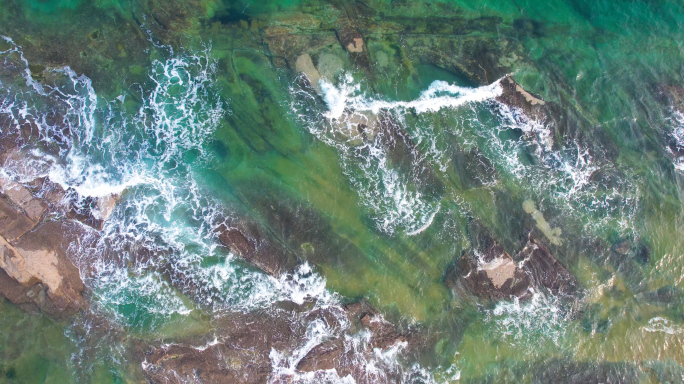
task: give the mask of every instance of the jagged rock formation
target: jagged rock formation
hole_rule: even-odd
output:
[[[63,317],[86,308],[85,289],[78,269],[69,257],[70,244],[80,238],[86,230],[82,223],[99,230],[114,208],[117,198],[113,196],[103,199],[87,199],[87,210],[75,193],[66,191],[46,178],[37,179],[27,184],[16,183],[4,175],[0,175],[0,293],[12,302],[28,310],[37,309],[55,317]],[[16,159],[22,155],[17,149],[4,152],[0,160]]]
[[[39,225],[30,232],[10,244],[4,238],[0,238],[0,292],[8,299],[16,304],[22,305],[33,304],[43,311],[54,316],[61,316],[75,312],[85,307],[84,288],[78,270],[67,256],[68,240],[65,232],[77,230],[65,223],[55,222],[47,222]]]
[[[25,187],[3,179],[0,200],[0,293],[16,304],[25,305],[31,304],[52,315],[75,312],[84,307],[85,303],[83,296],[84,286],[80,278],[78,270],[67,256],[69,241],[68,233],[79,231],[76,227],[64,221],[56,221],[48,220],[41,223],[41,218],[49,205],[34,197]]]
[[[544,122],[549,121],[550,117],[549,107],[546,102],[538,96],[534,95],[527,91],[521,86],[509,75],[502,79],[500,83],[503,90],[502,94],[496,100],[502,103],[522,110],[526,116],[539,122]]]
[[[485,240],[481,242],[481,246],[466,253],[448,269],[445,275],[445,281],[455,296],[471,303],[488,302],[517,298],[522,300],[529,299],[535,291],[545,291],[554,295],[573,296],[579,294],[579,286],[573,275],[538,241],[530,237],[526,245],[516,256],[515,260],[497,243],[487,235]]]
[[[368,376],[364,362],[373,360],[373,355],[392,348],[411,348],[420,344],[420,334],[403,330],[384,320],[377,311],[365,302],[342,306],[323,306],[310,311],[304,306],[261,313],[236,313],[218,320],[215,332],[205,337],[206,345],[193,345],[191,341],[180,341],[157,346],[144,352],[143,369],[153,383],[162,383],[171,380],[194,380],[208,383],[229,382],[252,383],[264,383],[270,378],[280,382],[287,382],[294,374],[334,369],[339,377],[350,375],[359,383],[370,383],[373,376]],[[314,323],[327,331],[327,336],[313,341],[306,327]],[[351,340],[352,335],[367,332],[369,339]]]

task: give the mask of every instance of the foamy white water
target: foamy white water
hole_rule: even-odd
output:
[[[209,161],[203,144],[212,134],[226,112],[213,81],[216,63],[210,56],[209,49],[195,54],[171,54],[165,61],[154,61],[149,78],[153,85],[150,92],[141,94],[142,103],[135,115],[124,113],[124,94],[109,102],[99,97],[88,78],[68,68],[49,69],[46,76],[52,83],[42,84],[35,82],[19,47],[6,37],[13,47],[0,53],[5,65],[14,65],[9,74],[26,78],[26,86],[21,89],[2,88],[0,114],[14,123],[14,130],[29,122],[36,125],[41,145],[27,144],[24,148],[30,158],[10,157],[2,168],[3,176],[16,182],[29,182],[40,177],[48,177],[78,199],[122,195],[120,200],[101,232],[92,230],[80,243],[72,244],[71,250],[84,280],[94,292],[96,305],[126,325],[161,324],[171,315],[185,316],[198,307],[188,297],[219,310],[249,310],[266,307],[277,301],[288,300],[297,303],[316,298],[321,305],[336,302],[336,297],[325,288],[325,280],[304,264],[292,274],[274,277],[244,267],[231,255],[215,244],[215,229],[229,214],[199,187],[190,168],[180,156],[192,149],[200,154],[198,163]],[[208,258],[220,260],[207,266],[202,263]],[[50,118],[51,114],[60,116],[56,123]]]
[[[354,84],[354,79],[348,73],[337,88],[325,79],[320,79],[320,86],[329,111],[325,116],[331,119],[342,119],[345,109],[361,112],[367,111],[377,115],[382,110],[411,109],[419,114],[427,112],[435,112],[445,108],[456,108],[469,103],[478,103],[493,99],[501,95],[503,90],[499,80],[489,85],[476,88],[461,87],[442,81],[434,81],[417,99],[409,101],[390,101],[379,99],[360,93],[360,88],[358,84]]]
[[[670,119],[670,123],[672,127],[672,137],[678,147],[684,148],[684,113],[678,110],[673,109]],[[673,164],[675,169],[680,172],[684,172],[684,157],[680,157],[675,159]]]

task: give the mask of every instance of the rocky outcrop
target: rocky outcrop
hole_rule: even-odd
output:
[[[190,342],[182,342],[161,345],[145,352],[143,362],[143,369],[150,380],[154,383],[165,383],[172,379],[187,382],[193,380],[204,383],[265,383],[271,371],[271,361],[269,355],[272,349],[279,350],[290,350],[296,348],[293,344],[297,338],[286,316],[260,313],[234,314],[217,321],[216,338],[208,336],[204,345],[194,345]]]
[[[86,229],[81,225],[69,219],[73,218],[99,229],[111,212],[117,199],[113,197],[108,200],[93,199],[89,200],[93,209],[86,213],[76,208],[76,201],[84,201],[72,192],[66,191],[46,178],[36,179],[28,183],[16,183],[5,175],[0,175],[0,293],[12,302],[28,310],[38,309],[55,317],[63,317],[85,308],[84,287],[79,271],[68,256],[69,245],[74,241],[79,240]],[[3,154],[3,161],[21,160],[21,151],[11,150]]]
[[[498,101],[512,107],[519,108],[528,117],[539,122],[544,122],[550,119],[547,103],[538,96],[527,91],[521,86],[509,75],[502,79],[500,83],[503,90],[502,94],[495,99]]]
[[[216,320],[216,330],[204,338],[205,342],[198,346],[190,341],[181,341],[160,345],[144,352],[143,369],[152,383],[164,383],[171,379],[183,381],[193,380],[205,383],[239,382],[244,383],[263,383],[270,379],[276,382],[288,382],[294,374],[334,369],[340,378],[349,375],[359,383],[371,383],[362,361],[373,358],[374,354],[399,345],[408,348],[419,344],[420,336],[416,333],[402,332],[394,325],[384,320],[378,312],[364,301],[344,306],[325,306],[308,311],[307,305],[261,313],[236,313]],[[308,326],[315,323],[328,330],[329,336],[316,341],[308,330]],[[369,338],[350,343],[352,335],[369,333]]]
[[[34,306],[45,312],[54,316],[60,316],[74,313],[85,307],[85,300],[83,296],[84,286],[78,270],[67,256],[68,241],[65,236],[66,232],[76,230],[61,222],[47,222],[37,226],[29,232],[10,244],[4,237],[0,237],[0,267],[2,271],[0,275],[0,293],[16,304]]]
[[[400,347],[410,350],[415,350],[424,345],[424,336],[417,330],[403,330],[384,319],[382,315],[365,301],[344,305],[344,316],[350,325],[348,330],[349,334],[356,334],[368,332],[369,336],[367,342],[368,350],[386,351],[392,348]],[[320,344],[308,352],[297,364],[296,369],[303,372],[312,372],[324,369],[334,369],[341,378],[347,375],[354,377],[358,382],[364,382],[365,372],[358,364],[364,351],[357,349],[345,342],[345,339],[340,337]]]
[[[560,263],[556,259],[540,242],[534,239],[530,238],[527,244],[519,254],[518,259],[522,260],[521,265],[522,269],[529,275],[534,286],[538,289],[544,289],[550,291],[553,295],[572,296],[579,294],[579,286],[575,277]]]
[[[533,238],[529,238],[527,243],[514,259],[498,244],[491,237],[484,247],[476,248],[466,253],[448,269],[445,275],[445,282],[451,289],[454,296],[471,303],[491,302],[515,298],[524,300],[530,298],[533,292],[544,291],[554,295],[569,296],[576,296],[579,292],[579,286],[573,275],[539,242]]]
[[[369,75],[372,75],[372,68],[368,52],[365,45],[363,37],[359,29],[354,26],[354,22],[350,19],[345,22],[340,23],[341,27],[336,30],[337,37],[340,43],[349,54],[353,62],[355,63]]]
[[[463,255],[446,273],[446,283],[451,289],[454,295],[471,302],[479,300],[494,301],[515,297],[523,299],[531,295],[530,288],[532,283],[531,276],[522,269],[500,245],[493,243],[486,248],[479,250],[473,250]]]
[[[47,208],[47,204],[41,200],[33,197],[33,196],[29,190],[20,184],[11,182],[8,178],[0,177],[0,190],[14,203],[22,210],[31,221],[38,222]]]
[[[248,263],[273,276],[279,276],[284,273],[291,272],[299,263],[297,256],[288,250],[264,229],[260,229],[257,225],[243,222],[227,222],[217,227],[218,239],[219,243],[230,249],[235,255],[240,257]]]

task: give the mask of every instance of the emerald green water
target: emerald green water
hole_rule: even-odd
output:
[[[445,367],[456,366],[462,382],[545,382],[545,372],[608,372],[626,382],[679,382],[684,374],[684,298],[683,173],[667,149],[668,135],[678,127],[666,89],[684,86],[684,7],[677,1],[526,1],[522,2],[296,1],[144,1],[4,1],[0,3],[0,33],[20,45],[32,73],[67,65],[91,79],[101,111],[120,94],[126,97],[116,108],[118,120],[132,119],[155,88],[155,69],[172,58],[202,57],[187,70],[190,78],[203,74],[203,60],[216,66],[193,110],[200,120],[210,120],[208,106],[223,106],[224,112],[212,130],[183,134],[202,122],[179,117],[173,131],[179,148],[170,161],[155,156],[140,162],[163,177],[196,180],[200,207],[208,208],[210,198],[233,215],[258,224],[326,279],[326,288],[351,302],[365,297],[391,321],[416,324],[428,331],[427,346],[417,359],[441,382],[450,380]],[[95,276],[84,278],[92,290],[98,316],[116,318],[121,334],[95,344],[80,327],[89,320],[52,321],[43,315],[28,315],[9,303],[1,303],[0,383],[86,382],[138,382],[143,377],[131,351],[136,343],[205,334],[221,311],[165,280],[154,268],[122,271],[132,281],[154,280],[114,294]],[[386,175],[379,161],[325,127],[326,104],[302,87],[285,48],[276,49],[275,33],[285,33],[291,51],[334,58],[336,75],[349,74],[368,100],[413,101],[437,79],[466,87],[486,86],[509,72],[526,90],[558,106],[564,119],[550,131],[550,148],[525,138],[485,102],[432,112],[390,111],[414,142],[426,170],[412,175],[409,157],[387,160],[401,188],[390,191],[387,183],[373,184]],[[512,256],[521,250],[534,223],[523,209],[524,200],[533,200],[551,226],[562,228],[563,243],[548,248],[577,279],[585,294],[573,312],[550,298],[475,308],[454,297],[444,282],[445,271],[470,245],[468,223],[479,221]],[[164,235],[175,229],[193,274],[222,266],[226,250],[209,251],[189,228],[199,228],[207,211],[192,212],[184,206],[167,213],[162,206],[145,211]],[[333,33],[350,18],[362,33],[371,63],[367,69],[354,63]],[[236,307],[253,294],[253,288],[226,284],[211,292]],[[138,155],[113,144],[96,155],[117,167]],[[613,253],[610,248],[624,238],[650,250],[648,258]],[[401,216],[392,196],[408,197],[413,216]],[[133,123],[122,136],[142,146],[146,139]],[[154,193],[128,189],[121,206]],[[668,300],[650,300],[648,293],[666,287],[674,292]],[[169,150],[171,139],[149,139],[159,154]],[[1,86],[14,94],[24,86],[22,77],[8,85],[3,74]],[[96,116],[97,134],[106,135],[112,126],[100,115]],[[233,280],[259,272],[239,262]],[[172,82],[166,91],[174,98],[188,89]],[[488,166],[473,168],[472,152],[484,157]],[[0,50],[9,49],[9,43],[0,40]],[[121,207],[118,218],[132,213]],[[343,75],[332,82],[341,88]],[[174,308],[169,315],[159,308]]]

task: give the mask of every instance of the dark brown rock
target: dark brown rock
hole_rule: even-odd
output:
[[[342,306],[328,306],[316,308],[310,311],[307,306],[299,306],[291,309],[254,313],[234,313],[215,320],[216,329],[210,335],[202,336],[201,341],[183,340],[154,347],[143,354],[143,369],[152,383],[163,383],[173,380],[187,381],[193,380],[205,383],[263,383],[270,379],[276,382],[288,382],[289,377],[274,377],[272,351],[295,351],[307,343],[307,327],[314,321],[323,320],[334,336],[315,345],[295,362],[295,371],[304,372],[334,369],[340,377],[351,375],[359,383],[370,383],[369,378],[364,372],[363,359],[373,359],[374,348],[388,348],[402,342],[409,344],[419,337],[401,332],[393,325],[383,320],[379,313],[365,301]],[[346,337],[363,329],[368,330],[372,333],[370,344],[358,349],[347,342]],[[278,366],[293,362],[275,361]]]
[[[506,105],[520,109],[528,117],[539,122],[543,122],[548,121],[550,117],[546,102],[539,97],[527,91],[516,82],[515,82],[511,76],[507,76],[499,82],[503,90],[502,94],[498,96],[496,100]]]
[[[48,206],[41,200],[33,197],[32,193],[26,188],[18,183],[14,183],[3,177],[0,177],[0,188],[5,196],[11,200],[18,208],[20,208],[29,219],[34,222],[38,222]]]
[[[271,372],[271,361],[269,355],[272,349],[279,350],[292,350],[296,348],[296,343],[301,336],[292,329],[289,316],[279,313],[256,313],[246,314],[236,313],[217,320],[216,339],[208,335],[203,343],[189,341],[163,345],[145,353],[143,369],[153,383],[164,383],[173,378],[183,381],[197,380],[204,383],[265,383]]]
[[[358,66],[369,74],[372,74],[372,68],[367,48],[366,47],[364,39],[359,29],[355,27],[353,21],[347,20],[340,23],[341,27],[336,30],[337,37],[340,43],[349,54],[353,62],[355,62]]]
[[[16,240],[32,229],[36,224],[17,207],[4,195],[0,195],[0,235],[5,238],[8,242],[12,242]]]
[[[104,220],[99,217],[96,213],[98,204],[98,199],[91,197],[81,198],[73,189],[68,190],[66,195],[69,201],[68,207],[66,211],[66,216],[71,219],[77,220],[97,230],[101,230],[104,224]]]
[[[447,272],[446,282],[456,296],[463,298],[467,301],[475,301],[479,299],[496,301],[515,297],[526,298],[530,296],[530,276],[519,268],[508,254],[504,252],[495,257],[489,258],[489,261],[483,261],[476,253],[471,251],[463,255],[456,264]]]
[[[397,325],[386,321],[379,312],[364,300],[359,302],[346,305],[344,307],[347,317],[352,324],[352,327],[359,329],[365,328],[372,332],[370,343],[373,348],[385,349],[397,344],[405,342],[415,347],[422,342],[421,337],[418,332],[414,331],[400,329]]]
[[[344,350],[344,345],[342,345],[342,340],[336,340],[321,344],[313,348],[296,366],[297,370],[305,372],[311,372],[319,370],[327,370],[336,368],[340,366],[343,358]]]
[[[258,228],[255,224],[243,223],[233,223],[229,224],[223,224],[217,229],[219,242],[230,249],[233,253],[240,257],[250,264],[273,276],[279,276],[284,273],[291,272],[295,268],[298,263],[297,257],[282,246],[271,236],[264,233],[264,229]]]
[[[540,242],[530,238],[527,244],[517,257],[522,260],[522,269],[531,276],[533,284],[537,287],[542,287],[548,290],[555,295],[574,295],[578,293],[579,286],[575,277],[561,264],[551,254]]]
[[[576,280],[564,266],[560,264],[542,244],[531,238],[515,259],[523,261],[516,263],[513,259],[501,246],[492,240],[484,242],[484,245],[465,254],[453,265],[447,271],[445,277],[445,283],[449,286],[456,297],[460,297],[467,302],[485,302],[496,301],[514,298],[525,299],[531,298],[532,290],[545,290],[555,295],[571,296],[578,293],[578,284]]]

